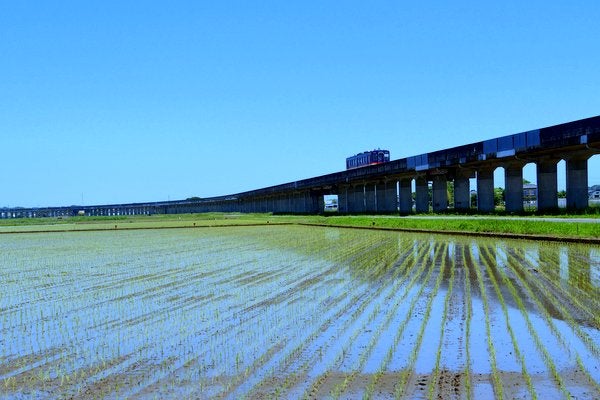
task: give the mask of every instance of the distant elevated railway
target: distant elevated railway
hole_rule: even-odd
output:
[[[0,218],[49,217],[84,215],[108,215],[167,214],[197,212],[251,212],[318,213],[324,210],[324,195],[338,195],[338,211],[350,213],[413,213],[412,181],[415,181],[416,197],[414,211],[426,213],[431,205],[435,212],[446,211],[451,205],[456,211],[471,209],[470,179],[475,177],[477,184],[477,211],[482,212],[494,211],[494,169],[503,166],[505,174],[505,207],[508,212],[523,212],[523,167],[529,163],[535,163],[537,172],[537,205],[540,212],[558,209],[557,186],[557,162],[565,160],[566,176],[567,208],[577,211],[588,207],[588,159],[600,151],[600,116],[588,118],[409,157],[356,168],[347,164],[348,170],[235,194],[195,200],[84,206],[21,208],[0,209]],[[447,193],[448,182],[454,182],[454,202],[450,205]],[[429,183],[433,188],[430,199]]]

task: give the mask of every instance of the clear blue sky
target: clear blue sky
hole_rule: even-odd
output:
[[[395,159],[600,114],[600,7],[599,1],[366,1],[262,1],[258,2],[200,1],[157,2],[149,1],[0,1],[0,207],[85,204],[154,201],[229,194],[343,170],[346,156],[377,147],[388,148]],[[600,184],[600,154],[589,161],[589,183]],[[535,181],[535,169],[527,168],[525,177]]]

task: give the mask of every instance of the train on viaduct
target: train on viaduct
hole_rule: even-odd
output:
[[[537,176],[537,206],[539,211],[551,211],[558,208],[557,184],[557,163],[564,159],[566,168],[566,200],[568,209],[579,211],[588,207],[588,159],[600,151],[600,116],[588,118],[423,154],[296,181],[235,194],[201,199],[108,205],[0,209],[0,218],[120,215],[228,212],[321,213],[325,195],[338,195],[338,212],[345,213],[397,213],[428,212],[431,206],[434,212],[444,212],[450,207],[457,211],[471,210],[470,178],[476,179],[477,210],[482,213],[494,211],[494,170],[499,167],[505,168],[505,208],[508,213],[523,212],[523,167],[529,163],[535,163]],[[448,204],[448,182],[454,182],[454,204]],[[415,199],[413,204],[413,180],[415,189]]]

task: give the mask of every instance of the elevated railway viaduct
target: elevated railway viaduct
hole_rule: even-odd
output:
[[[337,194],[339,211],[343,213],[413,213],[412,181],[415,181],[415,212],[428,212],[431,203],[434,212],[446,211],[451,206],[458,211],[471,209],[470,179],[475,177],[477,185],[477,208],[480,213],[494,211],[494,169],[504,167],[505,177],[505,211],[517,213],[523,211],[523,166],[535,162],[537,174],[537,201],[539,211],[550,211],[558,208],[557,187],[557,162],[565,159],[567,208],[576,211],[585,209],[588,205],[588,159],[600,151],[600,115],[549,127],[537,129],[392,161],[386,163],[349,170],[231,195],[193,200],[87,206],[0,209],[0,218],[84,215],[120,215],[219,212],[245,212],[316,213],[323,211],[323,195]],[[454,182],[454,204],[449,204],[447,192],[448,182]]]

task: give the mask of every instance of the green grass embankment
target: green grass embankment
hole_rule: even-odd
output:
[[[320,221],[312,221],[307,223],[315,223],[332,226],[342,226],[363,227],[412,231],[434,232],[460,234],[469,234],[492,235],[514,237],[529,237],[543,239],[567,240],[574,239],[594,239],[600,243],[600,218],[597,222],[577,222],[578,219],[561,221],[555,220],[523,218],[481,217],[462,218],[455,217],[423,218],[390,217],[368,216],[334,216],[330,217],[322,217]]]
[[[558,218],[506,218],[498,216],[444,216],[410,217],[388,216],[305,216],[258,214],[219,213],[193,214],[135,216],[50,218],[0,220],[0,233],[67,231],[178,228],[242,225],[283,224],[310,224],[326,226],[352,227],[460,234],[490,235],[560,240],[584,239],[600,242],[600,218],[595,218],[598,222],[578,219],[575,215],[572,219]]]

